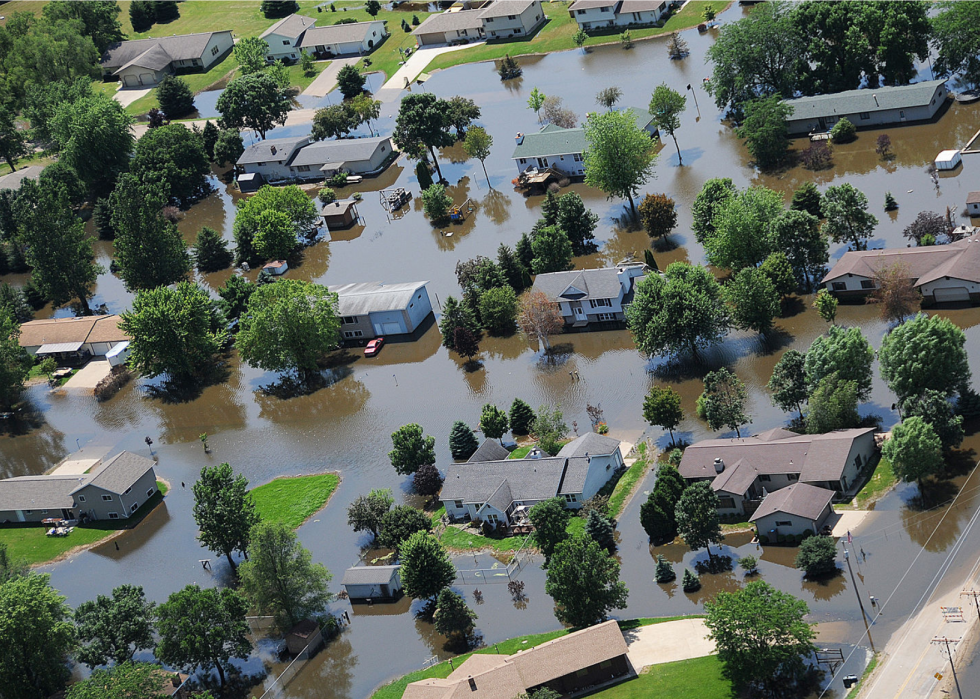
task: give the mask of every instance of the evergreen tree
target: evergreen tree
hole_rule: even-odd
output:
[[[469,639],[473,632],[477,615],[466,604],[462,597],[447,587],[439,593],[436,602],[436,610],[433,616],[435,628],[437,632],[457,642]]]
[[[202,130],[202,138],[205,149],[209,159],[213,161],[215,157],[215,146],[220,135],[220,131],[214,123],[208,120]]]
[[[585,532],[602,547],[608,550],[615,546],[614,535],[614,526],[610,520],[605,517],[595,508],[589,511],[585,527]]]
[[[599,217],[590,210],[586,208],[582,199],[577,193],[571,192],[560,197],[557,202],[555,225],[564,232],[572,247],[573,255],[583,255],[590,254],[596,251],[597,247],[594,241],[594,233]]]
[[[521,436],[529,434],[530,430],[535,418],[534,412],[530,405],[519,398],[515,398],[511,406],[509,414],[509,418],[512,434]]]
[[[186,81],[178,76],[169,75],[157,85],[156,93],[160,108],[169,120],[174,120],[193,112],[195,108],[193,95]],[[213,143],[211,148],[208,152],[213,153]],[[211,124],[210,120],[206,125]]]
[[[466,460],[476,451],[479,445],[477,440],[472,430],[462,421],[455,421],[452,427],[449,439],[451,454],[455,460]]]
[[[822,215],[821,207],[822,199],[821,194],[813,182],[807,181],[794,191],[790,207],[792,209],[809,213],[819,219]]]
[[[666,583],[671,582],[676,579],[676,574],[670,562],[669,563],[663,555],[657,554],[656,565],[655,579],[657,583]]]
[[[458,351],[456,346],[455,337],[457,328],[463,328],[475,334],[479,331],[479,326],[471,310],[463,305],[453,296],[448,296],[443,306],[442,316],[439,323],[443,346],[450,350]]]
[[[193,252],[194,259],[198,270],[205,273],[218,271],[229,267],[233,260],[233,255],[228,249],[227,244],[216,230],[205,226],[198,233]]]
[[[134,31],[140,33],[148,31],[153,25],[155,18],[153,3],[148,0],[133,0],[130,5],[129,12],[130,22]]]
[[[687,593],[699,591],[701,587],[701,582],[699,577],[697,574],[686,568],[683,575],[682,585],[683,591]]]
[[[521,264],[512,249],[505,244],[501,243],[498,248],[497,264],[501,272],[506,279],[507,283],[514,291],[518,293],[524,290],[529,284],[529,273]]]

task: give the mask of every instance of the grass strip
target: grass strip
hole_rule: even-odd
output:
[[[305,522],[309,517],[323,508],[339,484],[340,478],[336,473],[291,477],[281,477],[255,488],[250,491],[258,513],[264,521],[278,522],[295,529]]]

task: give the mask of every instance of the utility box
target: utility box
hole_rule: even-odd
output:
[[[961,155],[959,150],[944,150],[936,157],[935,164],[938,170],[943,171],[953,170],[961,164]]]

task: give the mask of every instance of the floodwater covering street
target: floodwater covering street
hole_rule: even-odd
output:
[[[138,528],[103,546],[42,568],[73,606],[124,583],[138,584],[158,603],[185,584],[227,584],[230,570],[223,558],[204,571],[198,559],[215,557],[197,544],[190,487],[202,465],[228,462],[257,486],[279,475],[338,471],[343,480],[326,508],[298,530],[301,541],[335,575],[330,590],[337,592],[344,569],[372,553],[367,536],[350,531],[346,505],[374,487],[392,487],[400,500],[414,502],[409,479],[396,475],[387,458],[392,430],[414,421],[435,437],[439,467],[449,464],[448,432],[457,418],[475,427],[484,402],[506,407],[518,396],[532,405],[557,404],[580,434],[589,427],[585,404],[600,404],[613,436],[634,443],[645,435],[641,403],[654,381],[672,385],[681,393],[686,417],[677,434],[688,443],[716,435],[693,415],[704,372],[729,365],[747,385],[753,432],[785,424],[790,417],[772,406],[765,385],[785,349],[804,349],[828,327],[810,306],[813,297],[799,297],[790,306],[768,346],[753,335],[733,331],[698,367],[669,365],[639,356],[627,330],[564,335],[550,359],[523,336],[486,339],[476,372],[445,350],[434,325],[415,343],[391,344],[370,360],[355,351],[325,372],[327,386],[309,395],[283,398],[263,392],[277,377],[230,360],[226,381],[179,399],[159,392],[158,382],[136,382],[102,404],[86,396],[33,387],[26,393],[33,413],[0,437],[0,476],[42,473],[76,448],[112,447],[148,454],[143,438],[153,437],[159,475],[173,486],[164,501]],[[457,293],[455,262],[481,255],[495,257],[499,243],[514,245],[539,217],[541,199],[514,192],[514,135],[539,128],[526,100],[532,87],[560,97],[581,117],[597,108],[593,95],[611,84],[623,89],[622,107],[646,107],[653,89],[663,81],[689,97],[677,138],[683,153],[683,167],[669,138],[645,192],[665,192],[678,203],[677,248],[654,252],[661,269],[676,259],[702,263],[705,255],[690,231],[692,201],[707,178],[730,177],[739,188],[762,184],[788,196],[805,180],[821,186],[848,181],[866,194],[880,222],[871,247],[904,247],[901,231],[920,211],[961,212],[980,165],[980,155],[965,155],[963,168],[934,186],[924,168],[942,149],[963,147],[980,126],[980,105],[951,104],[935,123],[861,132],[854,143],[834,147],[834,167],[814,174],[799,167],[764,176],[750,166],[746,148],[719,116],[701,81],[711,73],[703,58],[713,34],[684,33],[692,54],[680,61],[668,60],[665,40],[641,41],[629,53],[616,46],[522,59],[523,77],[501,83],[491,63],[467,65],[435,73],[423,89],[444,98],[459,94],[475,100],[495,144],[486,165],[493,187],[489,188],[479,161],[465,161],[461,145],[441,151],[440,164],[456,203],[470,202],[474,210],[462,224],[434,228],[423,215],[412,162],[402,157],[382,176],[339,191],[341,198],[360,191],[362,224],[309,248],[288,276],[328,284],[428,280],[434,306]],[[854,535],[860,593],[888,602],[871,633],[878,649],[914,609],[978,506],[978,482],[971,478],[946,517],[941,517],[971,472],[980,448],[977,426],[970,424],[948,487],[920,495],[915,484],[901,486],[881,500]],[[421,666],[431,656],[447,657],[443,639],[404,602],[352,608],[345,600],[332,604],[333,613],[350,612],[352,624],[290,682],[284,696],[363,699],[378,685]],[[745,579],[740,570],[702,576],[703,589],[692,594],[653,582],[655,554],[689,567],[708,558],[677,544],[653,549],[639,524],[638,509],[654,481],[649,476],[620,516],[618,537],[623,579],[630,590],[629,606],[616,615],[623,618],[697,613],[719,590],[735,590]],[[747,534],[736,534],[722,547],[726,556],[761,555],[760,578],[807,601],[823,643],[868,646],[850,578],[842,575],[824,583],[807,583],[792,565],[796,549],[769,547],[762,553]],[[519,609],[500,583],[457,586],[479,616],[477,627],[486,643],[557,628],[539,560],[520,572],[530,600]],[[649,246],[647,234],[618,227],[624,205],[581,183],[571,186],[600,217],[597,254],[574,259],[578,268],[612,264]],[[237,195],[233,183],[214,177],[215,192],[186,212],[178,225],[189,244],[205,225],[230,238]],[[837,322],[860,327],[876,349],[888,327],[874,306],[841,306]],[[108,272],[100,277],[93,304],[124,312],[132,301],[119,279]],[[980,356],[980,307],[939,310],[965,331],[970,356]],[[897,422],[893,397],[877,374],[871,397],[860,413],[880,416],[885,430]],[[970,533],[940,587],[957,586],[980,552],[980,535]],[[417,195],[407,211],[389,221],[376,191],[397,184]],[[889,133],[896,158],[885,163],[874,153],[877,134]],[[457,557],[459,569],[500,565],[482,553]],[[375,128],[390,134],[398,102],[387,104]],[[198,279],[213,290],[233,272],[227,270]],[[97,242],[98,262],[108,268],[112,243]],[[869,656],[856,652],[846,670],[860,674]],[[889,190],[901,207],[890,214],[881,209]],[[738,18],[744,10],[736,6],[719,16],[724,23]],[[205,455],[197,438],[207,431],[212,454]],[[303,132],[306,126],[271,131],[269,137]],[[662,449],[668,444],[657,428],[649,436]],[[283,665],[266,663],[272,680]],[[257,658],[246,670],[257,673],[263,664]],[[845,250],[831,247],[832,263]],[[689,90],[696,91],[701,117]]]

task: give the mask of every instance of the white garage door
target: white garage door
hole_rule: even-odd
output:
[[[968,289],[964,287],[953,287],[949,288],[936,288],[934,292],[936,303],[952,302],[966,302],[970,301],[970,297]]]
[[[384,323],[382,326],[383,332],[385,335],[398,334],[402,332],[401,327],[398,323]]]
[[[124,82],[125,86],[130,87],[134,87],[139,85],[137,76],[129,74],[124,76]]]
[[[140,74],[140,83],[145,86],[155,85],[156,81],[154,75],[151,73],[147,73],[143,74]]]

